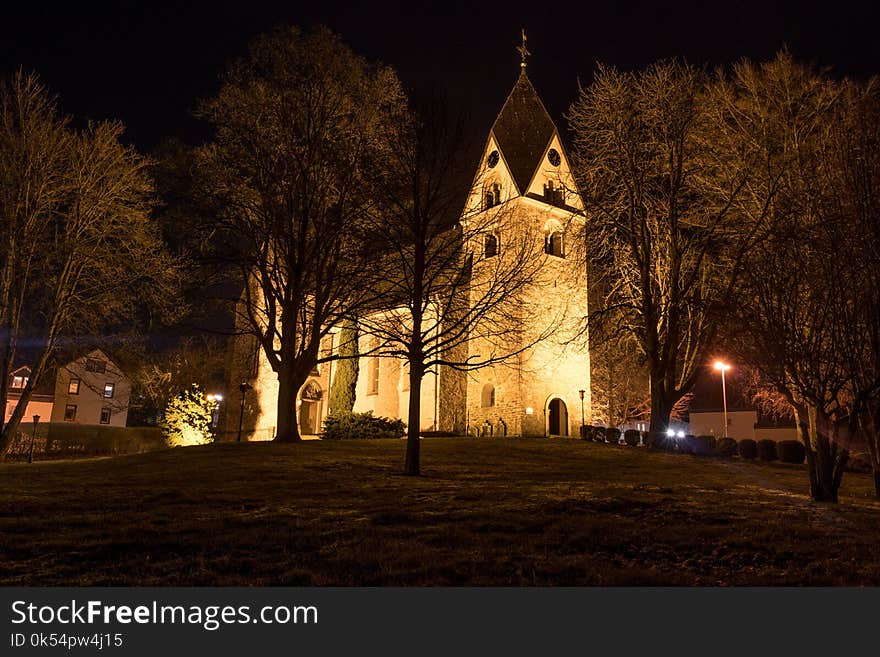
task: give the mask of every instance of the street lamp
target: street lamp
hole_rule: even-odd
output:
[[[33,462],[33,456],[35,439],[37,430],[37,426],[41,416],[35,414],[33,417],[33,430],[31,439],[30,444],[28,457],[27,461],[29,464]]]
[[[723,403],[724,438],[728,438],[727,400],[726,399],[726,389],[725,372],[732,367],[728,364],[724,363],[723,361],[717,360],[714,364],[714,369],[721,372]]]
[[[584,437],[585,417],[584,410],[584,406],[585,390],[579,390],[579,395],[581,404],[582,418],[581,430],[580,434],[582,439]]]
[[[243,414],[244,413],[245,395],[247,391],[253,387],[248,383],[244,381],[240,383],[239,388],[241,395],[240,411],[239,424],[237,438],[237,442],[241,442]]]

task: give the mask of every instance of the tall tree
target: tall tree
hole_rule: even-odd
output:
[[[139,301],[160,307],[173,297],[175,267],[165,251],[150,213],[153,205],[153,190],[146,162],[134,149],[121,144],[122,125],[114,122],[90,123],[84,130],[74,131],[59,114],[53,100],[35,78],[20,73],[0,86],[0,204],[4,266],[0,313],[2,321],[2,385],[6,384],[11,364],[23,339],[28,340],[27,361],[32,374],[10,419],[0,433],[0,455],[7,451],[33,390],[64,340],[68,343],[78,336],[99,334],[108,323],[134,316]]]
[[[617,323],[616,329],[630,334],[647,366],[651,399],[651,431],[665,433],[673,406],[690,390],[707,356],[717,330],[718,309],[729,299],[745,246],[734,205],[752,161],[747,155],[734,158],[720,142],[704,72],[679,62],[663,62],[637,72],[623,72],[600,65],[591,85],[581,90],[569,113],[574,140],[578,180],[589,218],[581,240],[581,255],[593,264],[590,284],[601,291],[589,317],[590,332],[603,333],[608,323]]]
[[[352,312],[371,287],[365,280],[375,267],[363,227],[364,218],[372,206],[372,190],[365,185],[365,172],[384,165],[387,127],[394,124],[403,109],[401,88],[395,75],[389,68],[370,65],[325,28],[306,33],[289,26],[254,39],[247,55],[228,70],[218,95],[203,104],[198,114],[214,125],[215,139],[196,154],[202,201],[207,205],[214,232],[213,252],[234,268],[243,290],[240,321],[255,337],[279,381],[276,441],[300,441],[296,412],[296,396],[316,363],[324,359],[320,354],[321,341],[347,312]]]
[[[337,353],[339,357],[332,383],[329,404],[329,415],[338,415],[352,412],[356,399],[356,387],[359,370],[358,359],[359,355],[358,344],[358,329],[355,320],[345,319],[338,332],[338,344]]]
[[[833,156],[835,127],[846,101],[841,86],[820,73],[794,62],[786,52],[759,66],[745,61],[734,67],[732,82],[721,97],[742,140],[756,144],[762,153],[762,166],[755,175],[742,207],[765,213],[767,229],[763,239],[750,249],[736,305],[742,355],[776,394],[781,395],[793,409],[800,437],[806,449],[811,495],[817,501],[836,502],[847,458],[854,415],[852,370],[844,347],[863,324],[854,322],[865,264],[851,257],[852,216],[841,208],[841,187],[835,183],[840,167]]]
[[[503,202],[488,210],[462,209],[471,192],[482,188],[482,180],[463,180],[462,174],[471,170],[461,121],[450,120],[439,100],[425,103],[405,121],[397,124],[391,139],[390,166],[374,179],[379,211],[373,218],[374,235],[383,245],[381,291],[382,312],[363,313],[359,319],[363,331],[377,339],[380,354],[401,359],[406,363],[409,388],[405,474],[420,474],[421,388],[427,372],[465,372],[505,361],[546,335],[547,330],[525,336],[523,300],[544,262],[541,237],[518,212],[516,202]],[[468,348],[479,342],[481,351]]]

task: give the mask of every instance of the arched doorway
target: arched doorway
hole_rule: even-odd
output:
[[[548,409],[548,431],[549,435],[564,436],[568,436],[568,414],[566,405],[562,399],[554,398],[549,402]]]
[[[320,385],[315,381],[309,381],[303,388],[300,396],[299,419],[300,435],[314,435],[320,432],[322,398],[323,394]]]

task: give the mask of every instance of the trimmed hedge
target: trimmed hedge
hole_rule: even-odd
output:
[[[649,448],[661,450],[667,449],[670,442],[667,435],[663,432],[647,431],[644,435],[645,443]]]
[[[752,460],[758,457],[758,449],[756,441],[752,439],[744,439],[739,441],[737,446],[739,454],[742,458]]]
[[[393,420],[385,417],[374,417],[371,411],[364,413],[346,413],[330,416],[325,420],[323,438],[329,440],[376,439],[397,439],[404,436],[406,427],[405,423],[398,419]]]
[[[779,442],[776,447],[778,455],[780,460],[787,463],[794,463],[799,464],[804,462],[806,454],[805,446],[797,440],[785,440]]]
[[[590,439],[591,433],[593,426],[591,425],[585,425],[580,427],[580,438],[584,440]]]
[[[778,459],[777,448],[776,442],[770,439],[760,439],[757,444],[757,450],[759,459],[763,461],[773,461]]]
[[[617,427],[609,427],[605,429],[605,438],[608,443],[615,444],[619,444],[621,432]]]
[[[719,439],[718,441],[715,450],[717,454],[723,457],[734,457],[737,453],[737,441],[729,437]]]
[[[695,437],[706,451],[708,453],[713,453],[716,449],[716,440],[715,436],[711,435],[700,435]]]
[[[640,432],[633,429],[629,429],[624,432],[624,440],[627,445],[632,446],[638,446],[640,437]]]
[[[590,435],[592,441],[605,443],[605,427],[599,426],[593,426]]]

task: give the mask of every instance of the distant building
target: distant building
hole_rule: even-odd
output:
[[[51,421],[86,425],[126,426],[131,390],[131,382],[113,360],[102,349],[96,349],[58,368],[55,379],[54,404],[51,415]]]
[[[40,415],[40,421],[86,425],[126,426],[131,392],[131,382],[114,361],[102,349],[95,349],[87,354],[73,360],[55,370],[53,377],[51,372],[38,383],[32,393],[22,419],[24,423],[31,423],[34,415]],[[21,366],[11,374],[6,404],[5,421],[9,420],[31,375],[30,367]]]
[[[776,418],[760,411],[747,399],[735,371],[726,373],[727,403],[727,436],[737,439],[759,439],[768,438],[776,441],[798,439],[794,420],[785,418]],[[690,434],[698,435],[712,435],[718,438],[725,436],[724,423],[724,404],[720,374],[708,368],[698,379],[694,388],[694,396],[689,407]]]
[[[49,421],[51,417],[54,397],[52,393],[52,384],[38,383],[29,400],[21,422],[32,422],[34,415],[40,416],[41,421]],[[5,422],[10,419],[21,397],[22,392],[31,377],[31,369],[26,366],[21,366],[13,371],[10,378],[5,409]]]

